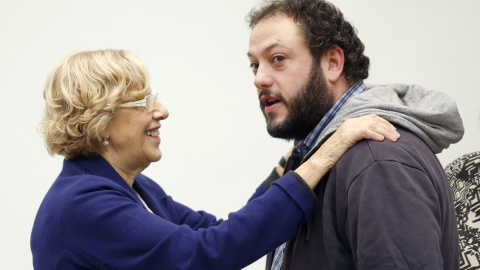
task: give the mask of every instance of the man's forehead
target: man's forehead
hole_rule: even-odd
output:
[[[252,57],[256,54],[270,51],[275,48],[287,49],[291,49],[301,43],[306,43],[302,34],[301,36],[300,25],[294,21],[293,18],[282,15],[277,15],[261,21],[253,28],[250,36],[248,57]]]

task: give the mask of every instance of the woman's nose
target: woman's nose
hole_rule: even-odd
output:
[[[155,104],[153,116],[154,119],[163,120],[169,117],[169,113],[167,109],[160,101],[156,100],[155,99]]]

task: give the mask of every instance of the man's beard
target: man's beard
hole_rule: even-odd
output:
[[[272,137],[290,140],[304,140],[320,121],[333,106],[333,95],[326,82],[322,71],[318,64],[314,63],[311,69],[310,74],[304,89],[300,91],[287,103],[285,99],[281,96],[278,98],[287,106],[288,113],[282,123],[273,123],[274,112],[271,116],[265,113],[264,105],[261,102],[261,109],[265,116],[267,124],[267,131]],[[267,93],[272,91],[264,90]]]

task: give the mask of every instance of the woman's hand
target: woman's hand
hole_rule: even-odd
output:
[[[329,139],[323,143],[321,147],[305,162],[301,166],[295,170],[313,190],[320,180],[335,164],[342,156],[345,152],[357,142],[363,139],[369,139],[381,141],[385,138],[391,141],[395,142],[400,136],[395,127],[386,120],[374,114],[370,114],[362,117],[347,119]]]
[[[286,163],[290,157],[291,154],[294,148],[294,146],[292,146],[288,152],[282,157],[283,159],[283,164],[279,164],[276,168],[277,173],[280,177],[283,176],[286,164]]]

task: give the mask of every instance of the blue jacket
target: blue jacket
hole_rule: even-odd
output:
[[[280,244],[294,236],[301,222],[306,220],[313,210],[316,198],[297,173],[290,173],[278,180],[266,191],[266,187],[260,186],[252,199],[240,210],[229,215],[228,220],[218,220],[213,216],[202,211],[195,211],[171,199],[158,184],[142,174],[137,176],[132,189],[102,157],[90,159],[65,160],[62,171],[46,195],[40,207],[35,220],[31,237],[31,245],[34,269],[210,269],[240,269],[255,261]],[[154,214],[148,211],[135,193],[136,190]]]

